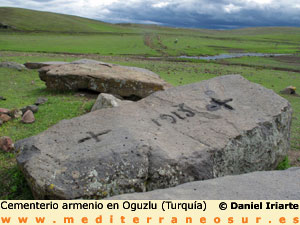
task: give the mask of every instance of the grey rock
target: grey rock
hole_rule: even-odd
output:
[[[21,64],[14,62],[0,62],[0,68],[3,67],[1,68],[6,68],[15,69],[21,71],[21,70],[25,70],[27,68],[22,64]]]
[[[132,101],[123,101],[117,98],[112,95],[103,93],[99,94],[97,99],[92,108],[91,111],[95,111],[100,109],[109,108],[118,107],[123,103],[129,103]]]
[[[140,193],[127,194],[111,197],[110,200],[179,200],[238,200],[272,200],[276,199],[281,200],[291,200],[300,199],[300,168],[298,167],[297,167],[282,171],[264,171],[254,172],[242,175],[228,176],[209,180],[192,182],[180,185],[176,187],[156,190],[148,192]]]
[[[82,89],[95,91],[101,93],[107,93],[124,97],[136,96],[140,98],[143,98],[155,92],[155,91],[164,90],[172,86],[163,80],[156,74],[152,75],[155,73],[141,69],[110,64],[105,64],[101,63],[97,64],[89,63],[85,64],[77,64],[55,65],[44,67],[39,70],[39,75],[41,80],[45,81],[48,89],[53,90],[70,90],[77,91]]]
[[[58,61],[51,61],[47,62],[28,62],[24,64],[25,67],[29,69],[39,69],[46,66],[54,65],[58,65],[69,64],[68,62]]]
[[[33,112],[33,113],[37,113],[38,111],[38,106],[36,105],[30,105],[28,106],[27,106],[21,109],[23,115],[26,111],[28,111],[29,110]]]
[[[45,199],[102,198],[115,195],[134,192],[142,192],[176,186],[183,183],[257,171],[274,169],[285,156],[289,147],[290,130],[292,111],[289,102],[272,91],[250,82],[238,75],[229,75],[215,78],[199,83],[172,88],[162,92],[157,92],[133,104],[128,104],[113,108],[98,110],[76,118],[62,121],[39,135],[22,140],[17,143],[17,148],[20,152],[17,161],[25,176],[36,198]],[[223,101],[232,97],[232,101]]]
[[[45,104],[48,100],[49,99],[42,97],[40,97],[36,100],[35,105],[39,106],[37,105],[40,105]]]
[[[0,96],[0,100],[6,100],[6,98],[2,96]]]
[[[25,124],[30,124],[35,122],[35,118],[33,112],[31,110],[27,110],[23,115],[22,119],[21,121]]]

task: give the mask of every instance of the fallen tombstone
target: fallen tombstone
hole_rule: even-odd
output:
[[[39,70],[39,75],[41,80],[45,81],[48,89],[53,90],[71,90],[75,91],[82,90],[89,90],[102,93],[107,93],[124,97],[132,97],[136,96],[140,98],[144,98],[154,92],[167,89],[172,86],[163,80],[156,74],[148,70],[122,66],[109,64],[109,66],[105,64],[95,64],[90,63],[86,64],[75,64],[55,65],[44,67]]]
[[[91,110],[92,111],[94,111],[105,108],[119,107],[122,103],[129,103],[132,101],[121,100],[117,98],[112,95],[103,93],[100,93],[98,97]]]
[[[150,192],[119,195],[109,198],[111,200],[184,200],[232,200],[272,200],[276,199],[281,200],[291,200],[300,198],[300,167],[295,167],[287,170],[279,171],[264,171],[254,172],[246,174],[233,176],[228,176],[209,180],[192,182],[180,185],[176,187],[156,190]]]
[[[53,65],[57,65],[68,64],[68,62],[56,61],[51,61],[47,62],[28,62],[24,64],[25,67],[29,69],[39,69],[43,67]]]
[[[22,70],[24,70],[27,68],[22,64],[21,64],[14,62],[0,62],[0,69],[1,67],[4,68],[16,69],[20,71]]]
[[[138,102],[128,104],[113,108],[98,110],[70,120],[64,120],[39,135],[19,141],[16,145],[19,152],[17,161],[37,199],[60,199],[99,198],[127,193],[148,191],[176,186],[183,183],[261,170],[270,170],[276,168],[277,164],[286,156],[289,144],[292,110],[288,101],[273,92],[257,84],[252,83],[238,75],[229,75],[214,78],[203,82],[172,88],[162,92],[157,92]]]

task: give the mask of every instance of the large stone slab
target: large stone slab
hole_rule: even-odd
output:
[[[69,64],[68,62],[58,61],[51,61],[47,62],[27,62],[23,65],[27,68],[30,69],[39,69],[46,66],[54,65],[58,65]]]
[[[266,171],[254,172],[242,175],[228,176],[209,180],[186,183],[173,188],[161,189],[148,192],[119,195],[109,199],[128,200],[200,200],[198,199],[204,200],[208,199],[213,200],[272,200],[291,200],[300,199],[300,168],[297,167],[282,171]]]
[[[138,102],[125,104],[115,108],[103,109],[69,120],[64,120],[39,135],[20,141],[16,145],[20,151],[17,161],[37,199],[49,199],[101,198],[124,193],[148,191],[161,188],[166,188],[193,181],[209,179],[227,175],[240,174],[260,170],[267,170],[274,169],[283,158],[289,148],[290,127],[292,111],[289,102],[272,91],[250,82],[238,75],[231,75],[214,78],[203,82],[169,89],[162,92],[157,92]]]
[[[164,90],[172,86],[167,83],[156,74],[148,70],[132,67],[128,67],[105,63],[92,60],[83,59],[72,63],[60,65],[54,65],[43,67],[39,70],[39,75],[41,80],[45,81],[48,89],[57,90],[78,90],[83,89],[90,90],[102,93],[108,93],[125,97],[136,97],[143,98],[156,91]]]

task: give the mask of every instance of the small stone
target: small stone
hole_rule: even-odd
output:
[[[0,114],[0,118],[3,122],[4,123],[9,121],[10,119],[11,121],[11,117],[6,114]]]
[[[13,118],[18,118],[22,117],[23,113],[21,110],[17,109],[14,109],[9,112],[9,116],[11,116]]]
[[[2,149],[4,151],[9,152],[13,150],[14,149],[14,145],[12,139],[10,137],[4,136],[5,137],[0,137],[0,149]]]
[[[118,107],[122,101],[119,99],[110,94],[100,93],[96,101],[93,106],[91,111],[94,111],[105,108],[111,108]]]
[[[0,96],[0,100],[6,100],[6,98],[2,96]]]
[[[24,114],[21,121],[26,124],[30,124],[35,122],[35,118],[33,112],[31,110],[27,110]]]
[[[8,114],[9,113],[9,109],[4,108],[0,108],[0,114]]]
[[[36,100],[35,105],[40,105],[45,104],[48,100],[49,99],[42,97],[40,97]]]
[[[23,115],[26,111],[28,111],[29,110],[33,112],[34,113],[38,112],[38,106],[36,105],[31,105],[27,106],[21,109]]]
[[[292,95],[296,96],[300,96],[300,95],[297,94],[296,91],[296,87],[292,86],[289,86],[287,87],[283,90],[279,92],[282,94]]]

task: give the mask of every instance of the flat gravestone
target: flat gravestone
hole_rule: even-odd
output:
[[[108,64],[101,62],[96,63],[94,60],[80,60],[72,63],[59,65],[54,65],[43,67],[39,70],[39,75],[41,80],[45,81],[47,88],[51,90],[71,90],[75,91],[83,89],[85,90],[89,90],[101,93],[107,93],[124,97],[134,97],[143,98],[154,92],[167,89],[172,86],[163,80],[156,74],[148,70],[132,67],[128,67],[112,64]]]
[[[254,172],[242,175],[228,176],[209,180],[192,182],[180,185],[176,187],[156,190],[148,192],[127,194],[115,196],[109,199],[128,200],[196,200],[207,200],[205,199],[214,200],[275,200],[291,200],[300,199],[300,168],[295,168],[297,167],[282,171],[264,171]]]
[[[39,69],[46,66],[54,65],[58,65],[69,64],[68,62],[58,61],[51,61],[47,62],[28,62],[24,64],[25,67],[29,69]]]
[[[290,130],[292,110],[288,101],[273,92],[257,84],[252,83],[238,75],[229,75],[215,78],[199,83],[169,89],[163,92],[157,92],[138,102],[129,103],[116,108],[103,109],[69,120],[62,121],[39,135],[25,139],[15,144],[20,151],[17,161],[25,176],[36,198],[45,199],[102,198],[115,195],[134,192],[141,192],[170,187],[193,181],[210,179],[227,175],[240,174],[260,170],[273,170],[286,154],[289,147]]]

